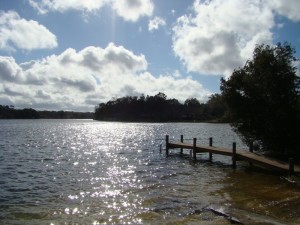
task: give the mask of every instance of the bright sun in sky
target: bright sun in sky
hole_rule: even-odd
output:
[[[58,110],[93,111],[96,105],[114,98],[127,96],[154,95],[161,91],[169,97],[183,101],[192,97],[205,102],[211,94],[219,93],[220,77],[230,77],[233,70],[243,66],[247,60],[252,58],[253,50],[257,44],[274,44],[287,41],[297,50],[296,56],[300,59],[300,0],[294,0],[169,0],[0,0],[0,105],[13,105],[18,108],[32,108],[40,110]]]

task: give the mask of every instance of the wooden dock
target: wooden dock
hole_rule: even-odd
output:
[[[294,164],[294,160],[290,157],[289,163],[287,163],[273,159],[260,155],[253,153],[253,147],[251,146],[248,151],[242,150],[236,150],[236,143],[233,143],[231,149],[218,147],[213,146],[213,139],[209,137],[209,145],[207,146],[197,144],[197,140],[195,137],[193,140],[193,144],[188,143],[184,143],[182,134],[180,141],[176,142],[170,142],[168,134],[166,137],[166,154],[168,157],[170,149],[179,148],[182,154],[184,149],[188,149],[192,150],[192,155],[195,160],[196,158],[196,153],[209,153],[209,160],[212,161],[213,154],[217,154],[232,157],[232,167],[236,169],[236,161],[244,161],[249,162],[250,166],[254,164],[263,167],[273,170],[284,172],[288,172],[290,175],[294,173],[300,173],[300,166]]]

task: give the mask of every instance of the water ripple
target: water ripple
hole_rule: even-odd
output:
[[[288,186],[282,187],[271,174],[268,178],[274,181],[273,187],[263,192],[271,201],[252,193],[248,194],[240,188],[236,193],[229,188],[232,181],[231,177],[237,177],[226,164],[229,160],[221,157],[213,157],[220,165],[212,164],[203,160],[195,162],[186,157],[171,156],[167,158],[159,152],[159,146],[164,143],[162,139],[167,132],[172,139],[178,139],[182,133],[187,139],[196,136],[200,142],[206,143],[210,136],[216,136],[213,144],[223,146],[230,146],[232,141],[237,141],[239,146],[243,146],[236,135],[232,133],[227,125],[195,124],[154,124],[132,123],[109,123],[84,120],[71,120],[5,121],[1,122],[0,138],[0,223],[9,224],[141,224],[152,224],[158,221],[181,224],[208,221],[217,225],[221,219],[206,212],[200,215],[189,213],[212,204],[227,206],[235,205],[243,210],[242,203],[248,202],[245,208],[258,207],[258,213],[264,213],[269,208],[277,213],[276,206],[282,208],[300,203],[300,193]],[[274,187],[281,191],[290,190],[283,200],[276,199],[268,194],[274,191]],[[286,212],[282,217],[286,217],[289,222],[292,216],[297,217],[295,212]],[[258,188],[265,178],[256,176]],[[253,196],[258,197],[258,202],[249,201]],[[263,204],[263,209],[259,208],[257,204]],[[226,224],[226,220],[222,219],[222,224]]]

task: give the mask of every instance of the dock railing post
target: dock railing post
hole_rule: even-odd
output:
[[[253,152],[253,142],[251,142],[249,146],[249,150],[252,154]]]
[[[289,158],[289,176],[291,176],[294,172],[294,159],[293,158]]]
[[[237,143],[233,142],[232,149],[233,153],[232,160],[232,166],[234,170],[236,167],[236,144]]]
[[[169,135],[166,135],[166,156],[170,155],[169,154]]]
[[[197,138],[193,138],[193,158],[196,159],[196,146]]]
[[[249,152],[253,153],[253,142],[251,142],[249,146]],[[249,165],[252,166],[254,164],[250,162],[249,161]]]
[[[213,139],[211,136],[209,139],[209,146],[212,147],[213,143]],[[212,154],[213,153],[209,152],[209,161],[212,161]]]
[[[180,139],[182,144],[183,142],[183,135],[182,134]],[[182,156],[183,152],[183,148],[180,149],[180,153]]]

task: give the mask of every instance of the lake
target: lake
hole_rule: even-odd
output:
[[[300,188],[297,183],[289,182],[287,176],[255,167],[251,168],[247,163],[238,162],[235,171],[231,167],[231,158],[224,156],[213,155],[213,162],[208,162],[208,154],[198,154],[196,162],[189,157],[189,149],[182,158],[178,151],[171,149],[171,155],[166,158],[163,150],[160,154],[160,146],[165,147],[165,134],[169,135],[171,140],[179,140],[182,133],[189,143],[194,136],[199,143],[208,144],[209,137],[214,137],[214,146],[231,147],[235,141],[238,149],[247,149],[227,124],[187,123],[135,123],[101,122],[90,120],[0,120],[0,224],[201,224],[230,224],[228,216],[236,218],[245,224],[300,224]]]

